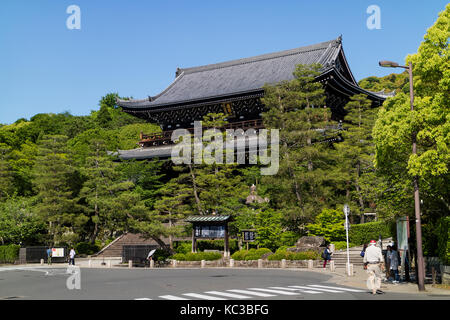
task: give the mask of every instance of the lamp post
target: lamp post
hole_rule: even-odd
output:
[[[425,276],[424,271],[424,264],[422,246],[421,218],[420,209],[420,201],[419,194],[418,177],[415,175],[413,180],[414,190],[415,214],[416,220],[416,231],[417,251],[417,255],[418,285],[419,291],[425,291],[424,280]],[[412,72],[412,64],[410,61],[408,66],[402,66],[395,62],[389,61],[380,61],[379,65],[383,67],[402,68],[407,69],[409,74],[410,96],[410,107],[412,112],[414,109],[413,79]],[[416,132],[413,132],[412,143],[412,154],[417,154],[416,139]]]

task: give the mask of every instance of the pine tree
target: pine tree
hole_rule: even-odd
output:
[[[372,136],[372,131],[376,116],[377,109],[372,109],[370,100],[363,93],[352,97],[345,107],[347,113],[343,122],[344,129],[342,135],[343,141],[335,145],[336,152],[335,152],[338,174],[341,180],[341,188],[345,190],[345,200],[349,205],[358,210],[351,210],[351,212],[358,212],[362,222],[364,222],[364,211],[368,204],[374,201],[368,197],[373,193],[368,190],[371,182],[365,179],[369,174],[371,180],[375,179],[373,162],[374,158],[374,146]],[[353,223],[353,216],[350,216],[351,222]]]
[[[329,197],[330,189],[326,187],[327,174],[326,170],[328,153],[328,144],[323,142],[327,138],[324,134],[326,127],[332,125],[330,111],[325,105],[325,92],[321,83],[315,81],[315,77],[319,75],[320,65],[298,65],[294,73],[295,78],[291,81],[284,81],[276,85],[265,85],[265,95],[262,101],[268,110],[263,115],[263,120],[266,128],[280,129],[280,167],[277,175],[263,178],[264,183],[273,186],[267,191],[271,193],[271,198],[284,213],[285,218],[291,221],[292,225],[300,227],[311,220],[314,215],[319,213],[321,208]]]
[[[117,201],[120,193],[134,188],[134,183],[130,181],[120,181],[121,174],[117,169],[117,164],[113,162],[111,158],[107,156],[105,144],[104,140],[92,139],[90,146],[91,152],[89,157],[86,158],[86,163],[83,169],[83,173],[86,178],[79,196],[85,199],[90,216],[90,220],[93,225],[93,229],[90,234],[89,241],[94,244],[99,234],[102,232],[118,229],[121,220],[116,216],[120,214],[117,207]]]
[[[71,188],[71,178],[73,177],[74,169],[69,158],[66,148],[67,136],[53,135],[51,136],[44,136],[39,143],[39,149],[35,164],[33,168],[34,178],[34,184],[37,192],[37,196],[40,201],[36,209],[42,220],[48,223],[49,240],[51,244],[55,244],[65,242],[73,242],[77,240],[77,236],[74,229],[77,223],[82,224],[84,220],[80,213],[80,209],[76,203],[74,192]]]

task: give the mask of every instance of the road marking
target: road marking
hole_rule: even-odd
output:
[[[244,299],[250,298],[252,297],[241,295],[228,293],[224,292],[214,291],[208,291],[204,293],[210,294],[222,296],[233,298]]]
[[[327,286],[319,285],[309,285],[312,287],[323,288],[327,288],[340,290],[354,292],[366,292],[362,290],[353,289],[338,287]]]
[[[260,288],[247,288],[250,290],[254,290],[266,292],[278,294],[287,295],[299,295],[300,293],[289,292],[285,291],[276,290]]]
[[[310,289],[306,287],[304,288],[307,290],[302,289],[298,288],[294,288],[278,287],[268,287],[271,289],[278,289],[292,291],[298,291],[306,293],[316,294],[323,293],[321,292],[315,291],[306,289]]]
[[[151,300],[153,299],[147,298],[136,298],[133,300]]]
[[[246,290],[235,289],[231,289],[229,290],[225,290],[227,291],[239,293],[245,294],[252,295],[260,297],[273,297],[277,295],[262,293],[258,292],[254,292]]]
[[[185,298],[184,298],[171,295],[165,295],[161,296],[158,297],[169,300],[189,300]]]
[[[293,288],[306,289],[310,289],[310,290],[312,289],[320,291],[335,293],[342,293],[342,291],[327,289],[318,288],[314,287],[314,288],[302,286],[289,286]]]
[[[191,293],[186,293],[182,295],[198,298],[208,300],[225,300],[227,299],[211,296],[201,294]]]

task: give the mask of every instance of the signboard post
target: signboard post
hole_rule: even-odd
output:
[[[256,237],[256,234],[254,229],[249,229],[247,230],[242,230],[243,243],[244,242],[246,242],[247,252],[249,249],[249,242],[251,242],[255,241]]]

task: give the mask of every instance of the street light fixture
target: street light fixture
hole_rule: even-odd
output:
[[[418,285],[419,291],[425,291],[424,280],[425,276],[424,271],[424,264],[422,246],[421,218],[420,209],[420,203],[418,181],[418,176],[414,176],[414,196],[415,206],[416,228],[417,254],[417,259],[418,281]],[[402,68],[407,69],[409,74],[410,94],[410,107],[412,112],[414,110],[413,103],[414,105],[413,84],[412,68],[412,64],[410,61],[408,66],[402,66],[395,62],[389,61],[380,61],[379,65],[383,67]],[[417,154],[416,137],[417,132],[414,132],[412,139],[412,154]]]

